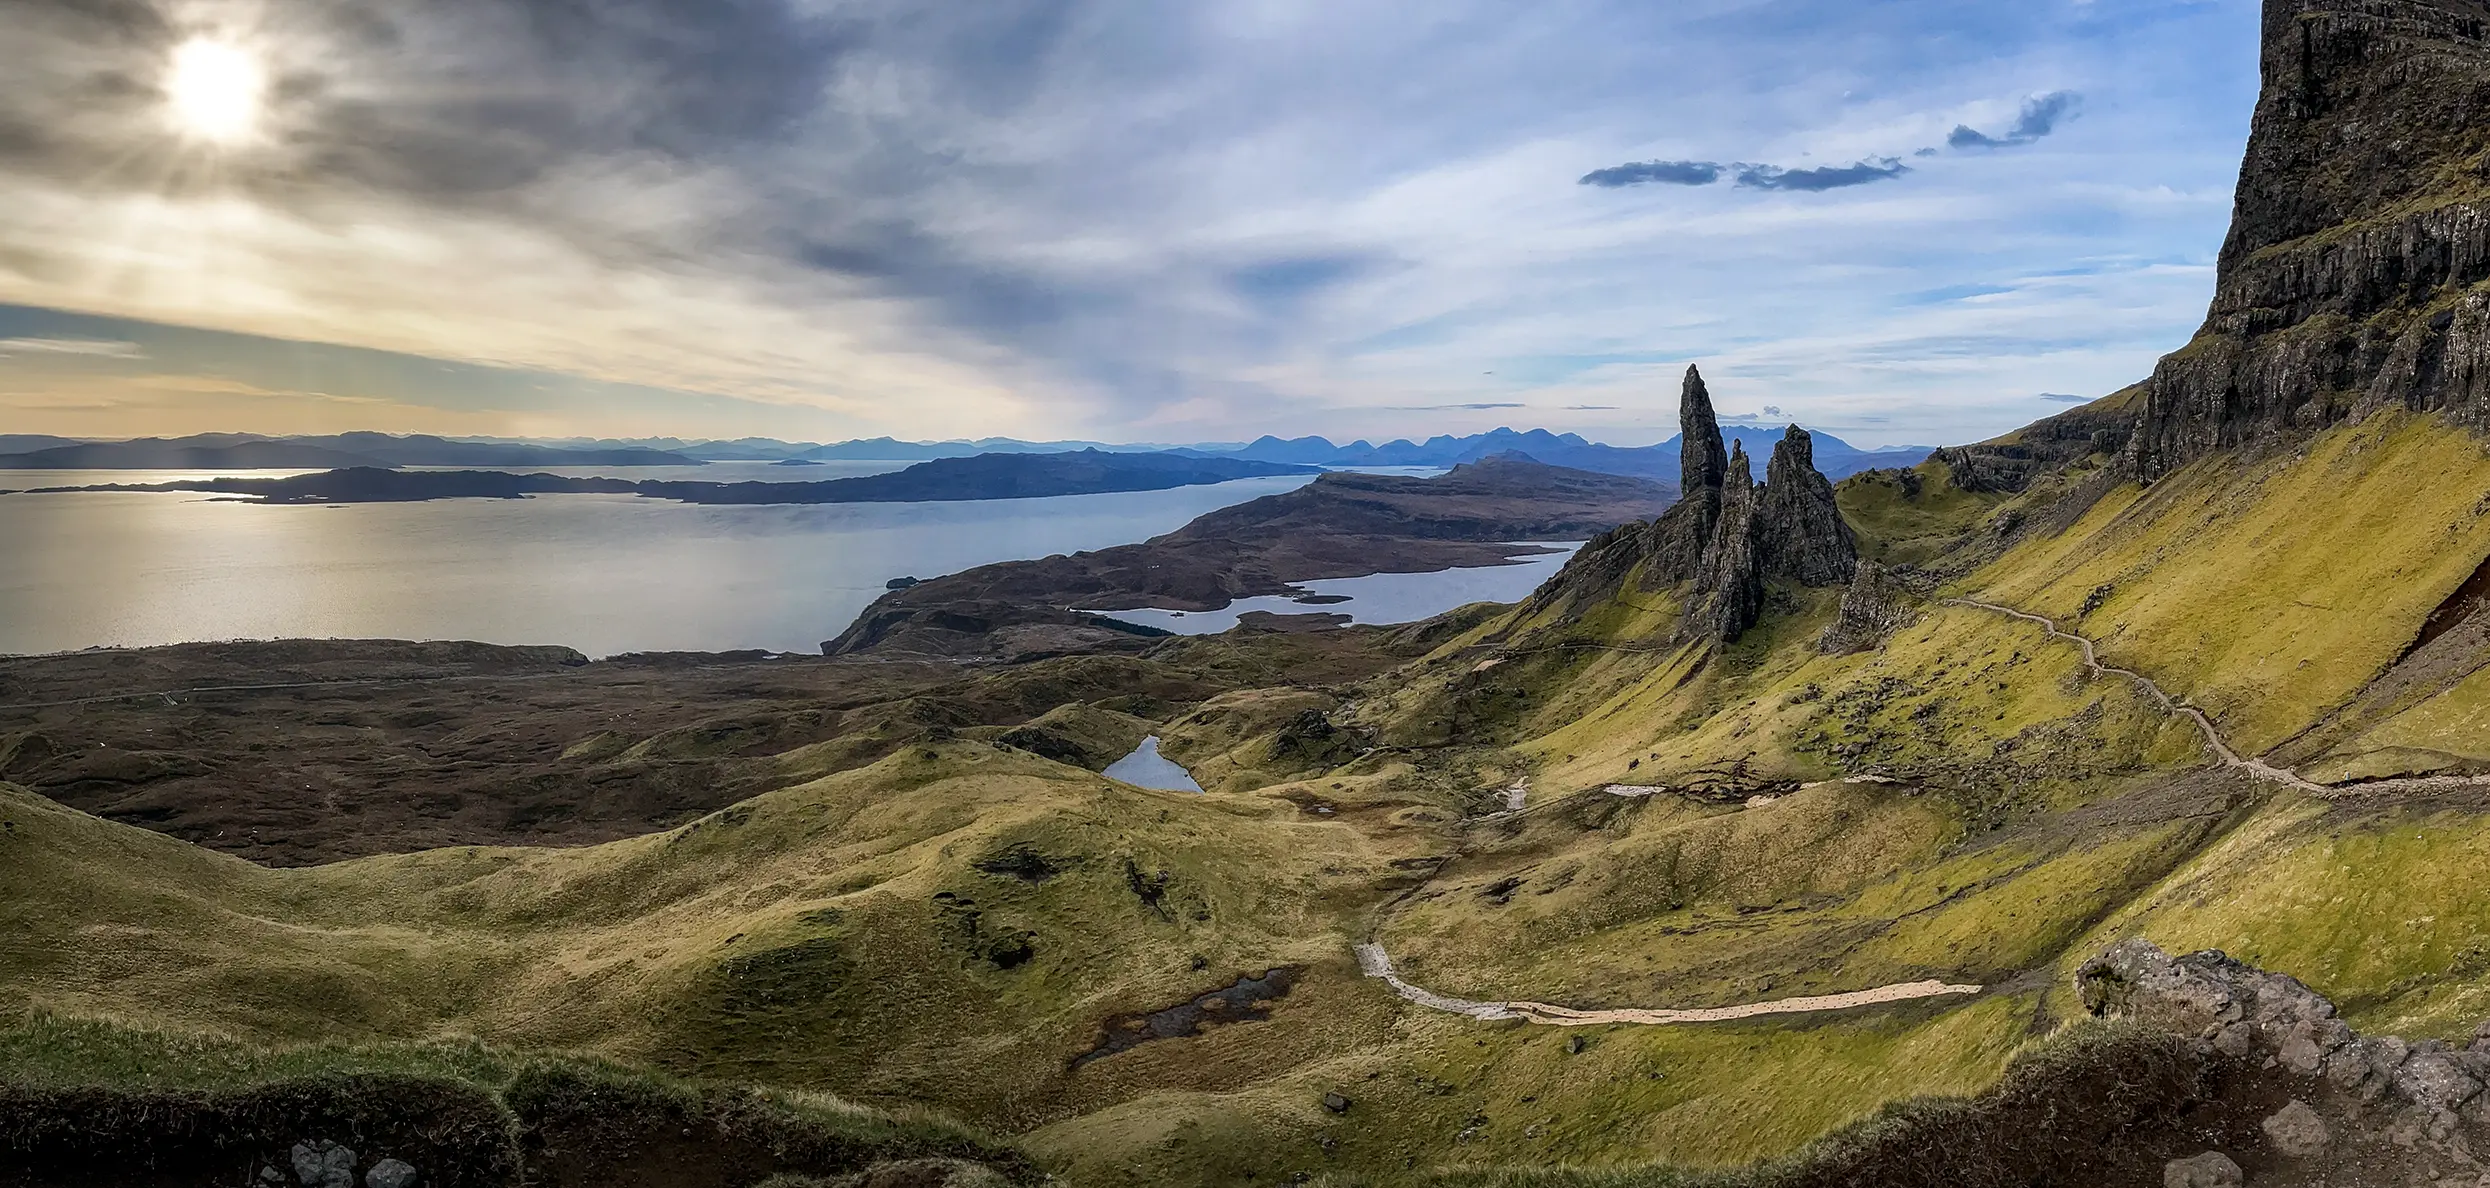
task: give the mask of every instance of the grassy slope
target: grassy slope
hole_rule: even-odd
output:
[[[2136,931],[2177,947],[2216,946],[2307,978],[2370,1027],[2459,1036],[2490,1009],[2490,920],[2465,880],[2490,829],[2476,804],[2324,811],[2299,803],[2225,815],[2220,795],[2191,812],[2142,813],[2094,803],[2205,762],[2195,738],[2121,682],[2082,677],[2073,648],[1981,611],[1932,608],[1877,655],[1829,661],[1804,650],[1825,611],[1805,602],[1711,664],[1638,656],[1647,676],[1606,685],[1588,706],[1563,689],[1520,689],[1514,754],[1548,796],[1613,782],[1672,783],[1742,761],[1754,778],[1812,779],[1840,770],[1890,770],[1957,785],[1917,816],[1842,792],[1848,817],[1825,829],[1825,790],[1750,811],[1623,813],[1488,841],[1391,925],[1390,938],[1414,978],[1448,992],[1538,993],[1561,1002],[1675,1004],[1875,984],[1908,976],[2046,969]],[[2028,543],[1973,572],[1959,587],[2074,621],[2096,586],[2114,587],[2083,628],[2109,640],[2107,659],[2141,668],[2205,704],[2253,750],[2304,729],[2394,663],[2433,610],[2490,551],[2490,521],[2479,513],[2490,464],[2477,440],[2428,419],[2391,415],[2326,435],[2298,457],[2212,460],[2146,491],[2113,491],[2067,532]],[[2373,728],[2359,747],[2478,753],[2479,674]],[[1849,486],[1844,507],[1869,503],[1868,549],[1977,529],[2007,501],[1946,497],[1920,522],[1889,507],[1901,494]],[[1795,1052],[1763,1059],[1795,1078],[1815,1071]],[[1699,1126],[1673,1138],[1699,1147],[1721,1138]],[[1517,876],[1525,881],[1501,904],[1481,896]],[[1646,604],[1609,611],[1618,621],[1648,617]]]
[[[1026,1137],[1031,1148],[1085,1188],[1140,1188],[1144,1185],[1268,1183],[1299,1171],[1351,1170],[1390,1184],[1429,1167],[1560,1160],[1585,1165],[1631,1164],[1656,1158],[1717,1166],[1780,1153],[1904,1096],[1971,1093],[1986,1085],[2024,1039],[2031,1002],[2002,997],[1954,1011],[1879,1010],[1827,1020],[1679,1028],[1552,1028],[1482,1025],[1440,1016],[1408,1017],[1391,1048],[1349,1053],[1242,1093],[1157,1095],[1051,1126]],[[1354,1103],[1342,1116],[1322,1109],[1320,1095],[1337,1090]]]
[[[2490,454],[2478,440],[2430,418],[2392,413],[2330,432],[2299,454],[2250,461],[2212,456],[2145,490],[2128,487],[2105,499],[2068,532],[2021,546],[1966,584],[1982,596],[2074,623],[2105,645],[2105,660],[2145,671],[2215,716],[2244,753],[2262,752],[2297,734],[2383,672],[2415,640],[2424,619],[2490,555],[2490,516],[2484,516],[2483,491],[2490,490]],[[2079,614],[2093,590],[2111,588],[2092,615]]]
[[[902,753],[869,768],[759,798],[676,831],[581,850],[450,850],[275,872],[63,810],[17,789],[0,790],[0,982],[17,1005],[271,1042],[476,1035],[506,1046],[578,1048],[693,1073],[936,1103],[994,1121],[1058,1109],[1115,1087],[1065,1073],[1108,1015],[1160,1008],[1277,962],[1331,963],[1300,992],[1313,1002],[1347,979],[1342,911],[1379,877],[1375,846],[1344,825],[1298,822],[1294,811],[1270,801],[1152,794],[1011,752],[966,742]],[[1067,868],[1041,883],[980,871],[971,864],[1020,845]],[[1030,933],[1036,955],[1014,969],[996,968],[992,947]],[[1157,910],[1132,891],[1125,860],[1146,876],[1170,875]]]
[[[1796,593],[1749,640],[1710,660],[1664,643],[1676,601],[1628,590],[1602,605],[1475,616],[1420,664],[1348,696],[1270,690],[1230,696],[1166,732],[1228,792],[1204,798],[1151,794],[971,740],[909,749],[655,836],[575,851],[455,850],[269,872],[0,790],[0,988],[19,1005],[277,1044],[482,1037],[499,1046],[578,1048],[692,1073],[937,1103],[1030,1136],[1083,1184],[1255,1183],[1336,1167],[1382,1176],[1463,1161],[1724,1162],[1777,1153],[1900,1097],[1980,1089],[2060,1003],[2015,993],[1850,1016],[1683,1029],[1566,1030],[1498,1027],[1414,1011],[1354,975],[1345,953],[1404,874],[1388,865],[1461,847],[1463,856],[1384,928],[1414,978],[1440,989],[1597,1004],[1694,1005],[1930,976],[2057,979],[2063,959],[2135,930],[2176,945],[2213,944],[2306,977],[2369,1024],[2447,1031],[2489,1008],[2490,922],[2467,887],[2484,835],[2478,810],[2241,804],[2227,785],[2173,808],[2162,787],[2204,759],[2191,733],[2027,624],[1931,605],[1880,653],[1827,659],[1812,650],[1831,597]],[[2021,545],[1960,585],[2072,620],[2096,586],[2114,587],[2085,625],[2111,652],[2203,701],[2254,746],[2298,731],[2385,666],[2490,544],[2475,507],[2490,467],[2473,440],[2423,420],[2392,416],[2322,437],[2305,457],[2200,466],[2146,491],[2113,492],[2065,534]],[[1278,962],[1309,967],[1269,1022],[1220,1028],[1065,1071],[1107,1016],[1165,1006]],[[1844,486],[1874,552],[1978,533],[2013,500]],[[1821,787],[1751,809],[1604,797],[1603,783],[1806,780],[1863,770],[1905,777],[1916,787]],[[1275,730],[1311,707],[1371,730],[1383,749],[1326,774],[1272,761]],[[2447,746],[2471,719],[2453,693],[2390,721],[2405,747]],[[1449,827],[1524,773],[1540,807],[1516,820]],[[1036,884],[974,866],[1022,846],[1065,870]],[[1054,723],[1111,750],[1135,723],[1093,714]],[[1134,895],[1124,860],[1172,875],[1162,913]],[[1031,961],[997,969],[993,946],[1035,932]],[[1318,1104],[1333,1089],[1359,1102],[1337,1117]]]
[[[2479,802],[2332,806],[2294,796],[2278,800],[2168,881],[2096,929],[2088,947],[2139,933],[2177,952],[2214,947],[2257,965],[2291,973],[2336,1000],[2352,1023],[2364,1031],[2464,1041],[2490,1012],[2490,897],[2482,896],[2478,874],[2490,860],[2490,821]]]

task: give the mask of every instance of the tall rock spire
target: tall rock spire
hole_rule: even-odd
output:
[[[1741,443],[1734,447],[1723,467],[1725,472],[1720,514],[1702,557],[1686,609],[1686,626],[1690,632],[1725,641],[1736,640],[1760,618],[1765,596],[1765,583],[1760,560],[1758,504],[1751,465]]]
[[[1799,426],[1790,425],[1772,453],[1756,515],[1759,539],[1766,544],[1761,558],[1765,575],[1811,587],[1849,584],[1858,562],[1855,537],[1839,512],[1832,483],[1814,467],[1811,436]]]
[[[1715,411],[1704,380],[1697,366],[1690,365],[1685,374],[1681,398],[1681,498],[1691,500],[1701,496],[1707,490],[1717,492],[1723,488],[1727,465],[1727,457]]]
[[[1767,484],[1758,488],[1744,443],[1728,448],[1700,370],[1688,368],[1681,406],[1682,498],[1653,523],[1618,530],[1584,548],[1533,600],[1540,607],[1587,595],[1603,599],[1630,581],[1644,592],[1681,591],[1680,637],[1733,641],[1758,624],[1775,583],[1806,588],[1847,585],[1859,564],[1854,536],[1841,517],[1832,486],[1814,466],[1812,437],[1792,425],[1770,459]]]

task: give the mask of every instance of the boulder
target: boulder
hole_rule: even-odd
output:
[[[2163,1188],[2238,1188],[2245,1184],[2245,1173],[2235,1161],[2220,1152],[2207,1152],[2191,1158],[2171,1161],[2164,1167]]]
[[[2409,1056],[2392,1073],[2394,1087],[2405,1100],[2432,1112],[2453,1112],[2482,1092],[2482,1084],[2471,1076],[2448,1054],[2433,1051]]]
[[[358,1157],[353,1150],[330,1141],[323,1140],[314,1143],[298,1144],[290,1150],[290,1162],[302,1188],[356,1188],[354,1173]]]
[[[2261,1128],[2276,1151],[2292,1158],[2305,1158],[2322,1153],[2331,1141],[2331,1133],[2324,1119],[2313,1107],[2302,1101],[2294,1100],[2261,1123]]]
[[[415,1168],[406,1162],[393,1158],[384,1158],[378,1162],[366,1173],[365,1180],[367,1188],[412,1188],[417,1183],[418,1175]]]
[[[1818,651],[1829,656],[1849,655],[1878,648],[1897,631],[1912,622],[1912,592],[1888,570],[1873,561],[1859,561],[1841,601],[1835,619],[1818,638]]]

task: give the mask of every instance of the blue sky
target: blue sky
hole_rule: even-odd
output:
[[[877,0],[468,0],[419,7],[358,0],[167,0],[118,6],[30,0],[0,56],[0,430],[80,434],[366,428],[549,436],[1066,437],[1175,441],[1321,433],[1344,439],[1539,426],[1635,445],[1672,434],[1677,374],[1700,361],[1730,415],[1799,420],[1867,445],[1980,439],[2140,378],[2201,320],[2256,85],[2255,2],[1688,0],[1684,3],[1028,0],[945,6]],[[263,74],[248,134],[211,143],[167,117],[167,62],[202,39],[237,49]]]

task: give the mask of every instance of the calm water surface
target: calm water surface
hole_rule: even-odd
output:
[[[1580,544],[1568,542],[1546,544],[1563,552],[1526,557],[1515,564],[1415,574],[1378,574],[1359,578],[1316,580],[1299,584],[1316,595],[1348,598],[1348,602],[1308,604],[1273,595],[1239,600],[1216,612],[1182,612],[1151,608],[1099,612],[1120,620],[1188,635],[1216,634],[1235,626],[1241,615],[1259,610],[1281,615],[1318,613],[1341,614],[1360,624],[1385,625],[1419,622],[1472,602],[1520,602],[1563,567]]]
[[[1105,769],[1104,775],[1139,787],[1165,791],[1200,792],[1205,791],[1186,769],[1162,755],[1159,738],[1154,735],[1147,738],[1131,753]]]
[[[977,502],[786,507],[703,507],[617,495],[330,506],[260,506],[172,492],[0,496],[0,654],[222,639],[291,637],[465,639],[512,644],[566,644],[598,657],[627,651],[764,649],[809,652],[844,629],[894,576],[929,577],[990,563],[1136,542],[1175,529],[1207,511],[1301,486],[1308,478],[1292,475],[1165,491]],[[684,478],[806,480],[900,468],[903,463],[804,467],[722,464],[688,470]],[[0,488],[167,480],[171,472],[17,472],[0,473]],[[664,478],[674,468],[561,471]]]

